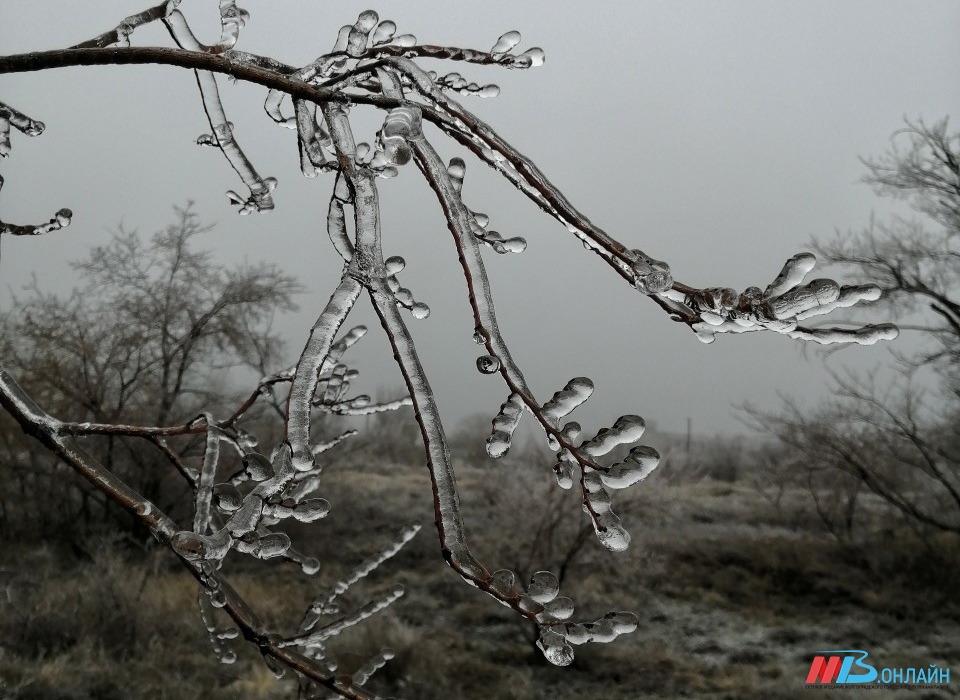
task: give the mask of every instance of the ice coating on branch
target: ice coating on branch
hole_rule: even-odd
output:
[[[237,42],[239,31],[250,17],[249,12],[236,6],[234,0],[220,0],[220,9],[222,28],[221,38],[219,42],[219,46],[228,49],[233,47]]]
[[[407,107],[398,107],[389,111],[379,134],[380,147],[387,163],[403,165],[409,162],[412,156],[412,151],[407,143],[408,139],[417,138],[421,135],[421,118],[419,109]]]
[[[520,32],[514,30],[505,33],[499,37],[495,44],[489,52],[495,56],[508,53],[521,42],[521,36]]]
[[[857,329],[829,328],[808,329],[803,331],[794,331],[786,334],[799,339],[810,340],[822,344],[847,343],[853,342],[860,345],[869,346],[883,340],[893,340],[899,336],[899,328],[893,324],[870,324]]]
[[[634,286],[641,292],[648,295],[662,293],[668,290],[673,284],[673,279],[669,266],[665,262],[653,259],[647,256],[641,251],[635,249],[630,252],[634,258],[630,265],[634,275]]]
[[[776,298],[770,300],[769,304],[775,318],[780,319],[793,318],[808,310],[835,302],[840,297],[840,287],[835,281],[828,279],[816,279],[804,286],[788,291]]]
[[[595,437],[583,443],[580,448],[584,453],[593,457],[605,455],[618,445],[637,441],[642,436],[645,428],[644,420],[640,416],[632,415],[627,415],[619,417],[612,427],[601,429]]]
[[[555,393],[551,399],[543,405],[542,410],[544,416],[555,421],[567,415],[584,402],[592,395],[594,388],[593,382],[589,378],[583,377],[577,377],[570,380],[563,389]]]
[[[512,392],[501,406],[499,411],[492,421],[492,432],[486,442],[486,451],[492,458],[501,458],[506,455],[510,448],[513,436],[520,422],[524,409],[522,401],[519,395]]]
[[[501,364],[499,359],[491,355],[483,355],[477,358],[476,363],[477,369],[484,374],[495,374],[500,368]]]

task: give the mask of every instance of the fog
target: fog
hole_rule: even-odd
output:
[[[896,209],[859,181],[865,170],[858,157],[882,153],[905,118],[933,120],[960,113],[959,5],[953,2],[753,2],[488,2],[480,4],[380,2],[371,6],[424,43],[488,48],[508,29],[522,31],[520,50],[539,45],[546,51],[546,65],[525,72],[459,63],[437,69],[502,87],[497,99],[457,98],[535,162],[583,213],[624,244],[670,263],[676,279],[695,286],[765,286],[788,258],[816,238],[856,230]],[[341,264],[325,233],[331,174],[310,181],[300,175],[295,132],[276,127],[263,112],[264,88],[220,80],[221,94],[239,142],[262,175],[279,178],[274,212],[240,218],[223,193],[242,185],[217,150],[194,145],[208,127],[192,73],[163,65],[64,69],[0,77],[0,99],[47,125],[46,133],[32,140],[14,132],[12,155],[1,162],[0,219],[21,223],[43,221],[63,206],[76,214],[70,228],[41,237],[2,240],[0,309],[7,310],[34,274],[42,290],[67,292],[76,281],[68,262],[105,241],[120,222],[147,235],[173,219],[171,205],[193,200],[202,220],[219,224],[203,241],[224,262],[272,260],[307,285],[298,312],[274,320],[292,363],[338,278]],[[633,289],[511,186],[434,130],[427,133],[444,158],[465,157],[464,202],[491,217],[491,229],[528,239],[524,254],[486,257],[503,335],[541,401],[574,376],[589,375],[597,388],[580,421],[608,424],[621,413],[639,413],[663,430],[709,432],[743,431],[732,406],[747,402],[773,410],[784,393],[812,406],[828,393],[829,371],[846,365],[867,368],[890,363],[889,347],[912,342],[909,332],[893,344],[845,349],[827,357],[772,333],[720,338],[708,347]],[[412,165],[395,180],[381,182],[385,255],[403,255],[408,265],[400,281],[433,310],[428,320],[410,322],[439,402],[451,422],[479,412],[492,416],[508,392],[498,377],[478,374],[466,287],[437,201]],[[352,23],[367,4],[246,1],[251,18],[236,47],[299,65],[330,49],[341,25]],[[0,52],[7,54],[69,46],[111,28],[147,3],[113,0],[95,3],[1,1]],[[390,396],[402,384],[382,333],[372,332],[355,350],[363,390]],[[202,41],[220,36],[215,2],[181,6]],[[356,139],[372,142],[383,115],[354,108]],[[159,26],[135,32],[134,45],[172,44]],[[366,304],[347,323],[379,326]]]

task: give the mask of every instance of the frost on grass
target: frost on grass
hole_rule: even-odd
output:
[[[879,297],[878,287],[846,286],[825,278],[804,282],[817,261],[805,252],[792,257],[766,288],[696,287],[678,281],[670,265],[611,235],[593,223],[525,156],[455,98],[496,98],[501,88],[471,79],[476,65],[523,70],[544,65],[545,53],[538,47],[521,48],[521,33],[507,30],[482,50],[424,43],[370,9],[339,29],[329,51],[298,67],[239,49],[250,14],[231,0],[219,0],[219,26],[203,28],[217,42],[205,45],[198,39],[177,0],[168,0],[129,17],[45,66],[43,55],[0,58],[0,71],[141,60],[194,66],[201,109],[210,128],[196,142],[221,153],[248,193],[226,192],[241,214],[272,210],[277,179],[261,176],[239,142],[219,94],[217,72],[265,86],[264,110],[270,121],[295,133],[300,172],[330,187],[325,230],[343,264],[342,275],[309,332],[294,366],[261,379],[249,399],[228,418],[206,413],[175,426],[67,425],[43,412],[1,368],[0,401],[22,426],[83,476],[138,517],[177,554],[199,582],[201,616],[216,656],[224,663],[235,662],[234,640],[242,637],[257,645],[270,669],[279,676],[292,668],[298,675],[301,699],[332,692],[347,698],[373,698],[362,686],[393,654],[386,648],[348,675],[336,675],[336,661],[328,657],[328,640],[389,607],[404,594],[401,586],[390,587],[354,609],[341,612],[339,598],[396,554],[420,527],[411,526],[309,604],[296,631],[271,631],[228,582],[228,560],[238,556],[294,564],[301,575],[314,576],[325,563],[297,549],[285,525],[321,522],[333,506],[322,496],[323,474],[331,449],[356,434],[318,435],[315,416],[328,413],[350,417],[412,405],[423,441],[434,497],[438,537],[444,561],[465,580],[538,626],[540,651],[555,665],[571,664],[575,644],[610,641],[637,628],[634,614],[614,611],[595,621],[573,622],[574,602],[561,595],[556,575],[541,570],[523,589],[509,569],[490,570],[471,552],[442,417],[407,323],[428,319],[430,306],[403,283],[402,241],[392,232],[384,242],[378,191],[379,181],[418,171],[436,196],[439,229],[445,225],[462,270],[474,341],[480,346],[474,371],[503,382],[505,399],[492,421],[486,451],[497,459],[508,453],[521,420],[532,420],[555,455],[552,466],[559,489],[579,489],[584,512],[601,544],[615,552],[629,547],[630,534],[614,510],[614,492],[640,487],[660,463],[656,449],[643,443],[644,419],[624,414],[590,437],[571,416],[595,391],[591,379],[576,376],[547,398],[535,396],[500,330],[486,265],[528,248],[525,237],[501,234],[472,200],[465,155],[495,170],[632,288],[707,343],[722,335],[765,330],[803,341],[867,344],[896,337],[896,328],[888,324],[847,327],[809,326],[803,322]],[[132,492],[63,436],[86,434],[139,437],[161,450],[195,493],[191,526],[179,527],[144,497]],[[368,296],[390,344],[407,395],[375,404],[369,395],[351,393],[359,374],[342,360],[345,353],[368,332],[362,325],[342,331],[360,296]],[[284,419],[280,442],[264,450],[242,423],[253,403],[269,400]],[[11,128],[32,137],[43,132],[43,124],[0,102],[0,157],[11,154]],[[178,49],[161,55],[131,46],[136,29],[154,22],[162,23]],[[0,224],[0,233],[38,236],[70,224],[72,213],[63,208],[47,224]],[[167,436],[204,435],[203,454],[189,459],[168,447]],[[352,114],[379,109],[376,131],[357,142]],[[443,159],[425,125],[428,121],[443,137],[464,150]],[[577,272],[572,268],[544,278],[544,285],[566,284]],[[243,467],[225,475],[225,455],[233,452]],[[457,70],[433,71],[440,60],[456,65]]]

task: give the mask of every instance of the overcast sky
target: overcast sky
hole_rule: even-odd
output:
[[[548,56],[543,68],[516,72],[456,63],[440,70],[502,87],[500,98],[462,100],[540,167],[580,210],[624,244],[669,262],[677,279],[698,286],[764,286],[811,239],[857,228],[892,209],[862,184],[859,157],[880,154],[905,117],[932,120],[960,113],[960,4],[952,1],[634,2],[486,1],[482,3],[381,1],[372,8],[424,42],[488,49],[505,30],[521,30],[520,50],[540,45]],[[340,263],[323,228],[332,175],[306,181],[299,172],[295,132],[275,127],[262,112],[263,88],[220,81],[222,95],[238,139],[262,175],[279,178],[274,213],[239,218],[223,193],[243,186],[216,150],[194,146],[196,136],[209,131],[191,73],[167,66],[64,69],[0,78],[0,99],[48,125],[36,140],[13,134],[13,154],[0,164],[6,183],[0,197],[0,219],[36,223],[64,205],[76,213],[72,227],[40,238],[4,240],[0,274],[0,308],[9,308],[12,296],[35,273],[43,289],[67,291],[74,282],[67,262],[106,240],[119,222],[148,234],[170,221],[171,206],[193,199],[202,218],[219,226],[204,242],[225,261],[274,261],[307,285],[300,312],[277,320],[292,361],[336,282]],[[609,424],[621,413],[639,413],[662,429],[682,431],[690,417],[697,432],[741,431],[730,404],[748,402],[774,409],[782,392],[812,405],[827,392],[829,367],[889,363],[887,348],[851,348],[825,359],[778,335],[723,336],[707,347],[628,286],[566,231],[468,155],[463,200],[506,236],[526,236],[529,248],[522,255],[486,256],[505,339],[542,401],[573,376],[589,375],[598,389],[580,416],[585,425]],[[470,313],[456,254],[434,198],[411,165],[396,181],[382,182],[385,255],[403,254],[408,266],[400,281],[433,309],[428,321],[410,321],[441,406],[455,420],[474,413],[494,414],[507,393],[502,381],[476,372]],[[299,65],[330,49],[340,27],[369,6],[352,2],[246,0],[251,17],[237,47]],[[81,2],[0,0],[0,54],[59,48],[90,38],[146,6],[149,0]],[[365,303],[351,320],[374,329],[356,350],[364,390],[385,392],[401,383],[374,317]],[[185,0],[182,7],[201,41],[219,37],[215,1]],[[133,35],[136,45],[171,44],[162,30],[147,28]],[[372,141],[378,121],[358,117],[358,140]],[[465,155],[456,145],[432,133],[442,156]]]

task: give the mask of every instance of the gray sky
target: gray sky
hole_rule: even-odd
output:
[[[244,1],[252,16],[237,47],[301,65],[330,48],[340,27],[371,7],[423,42],[489,49],[501,33],[517,28],[524,35],[519,50],[540,45],[548,57],[542,68],[516,72],[456,63],[441,70],[502,87],[500,98],[461,100],[544,171],[587,216],[623,243],[669,262],[677,279],[698,286],[764,286],[810,238],[858,228],[891,207],[858,182],[864,171],[857,157],[881,153],[905,116],[932,121],[960,113],[960,4],[953,2],[810,1],[573,3],[536,1],[332,3]],[[0,217],[11,222],[37,222],[65,205],[76,213],[72,227],[41,238],[3,240],[0,306],[8,308],[14,292],[35,273],[43,289],[68,290],[73,281],[67,262],[108,239],[107,229],[122,221],[148,235],[169,221],[172,204],[194,199],[202,219],[220,224],[205,242],[227,261],[272,260],[307,284],[300,312],[277,321],[293,360],[336,281],[340,263],[324,231],[331,176],[306,181],[299,172],[295,132],[275,127],[262,112],[263,88],[220,81],[222,95],[238,139],[262,175],[279,178],[274,213],[239,218],[223,193],[243,187],[217,151],[193,145],[208,129],[191,72],[168,67],[122,66],[0,76],[0,99],[48,125],[36,140],[13,134],[13,154],[0,164],[6,183],[0,197]],[[490,214],[492,229],[528,238],[524,254],[486,257],[504,336],[542,401],[574,375],[591,376],[598,391],[577,415],[585,425],[609,424],[621,413],[638,413],[664,430],[683,430],[689,416],[696,431],[741,431],[729,405],[747,401],[773,409],[780,391],[814,404],[829,384],[823,358],[778,335],[722,336],[708,347],[631,289],[560,226],[468,155],[463,198],[470,208]],[[431,193],[411,165],[396,181],[383,182],[385,255],[403,254],[408,265],[400,281],[433,309],[428,321],[410,321],[442,408],[455,420],[477,412],[493,415],[507,393],[499,379],[477,374],[469,308],[452,241]],[[150,0],[80,2],[0,0],[0,53],[67,47],[111,28]],[[352,320],[372,327],[354,355],[367,390],[398,388],[401,381],[373,316],[365,303]],[[202,41],[219,36],[215,2],[185,1],[182,7]],[[832,355],[826,364],[870,366],[888,361],[887,348],[857,348]],[[171,44],[163,32],[148,28],[133,35],[135,45]],[[358,118],[357,139],[372,141],[378,120]],[[437,134],[434,142],[445,159],[465,153]]]

